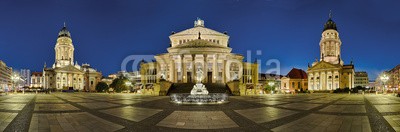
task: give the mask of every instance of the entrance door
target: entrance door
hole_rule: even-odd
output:
[[[212,72],[208,72],[207,75],[207,83],[212,83]]]
[[[187,72],[187,78],[186,76],[187,80],[187,83],[191,83],[192,81],[192,76],[191,72]]]

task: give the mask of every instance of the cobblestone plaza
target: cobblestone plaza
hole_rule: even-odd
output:
[[[178,131],[182,130],[189,131],[209,130],[216,131],[336,131],[400,131],[400,98],[389,95],[333,94],[313,94],[246,96],[230,96],[230,103],[221,105],[194,105],[188,106],[172,104],[168,96],[146,96],[130,94],[101,94],[79,93],[54,93],[52,94],[24,94],[4,95],[0,96],[0,131],[97,131]]]

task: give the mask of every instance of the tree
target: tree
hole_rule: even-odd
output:
[[[275,85],[269,85],[268,82],[265,86],[265,90],[268,91],[275,91]]]
[[[113,89],[117,92],[121,92],[125,90],[128,90],[128,86],[124,85],[126,84],[124,83],[128,81],[128,79],[124,77],[121,77],[114,79],[112,83],[110,85],[111,88],[115,88]]]
[[[109,89],[109,85],[108,87],[107,83],[103,82],[99,82],[96,86],[96,91],[99,92],[104,92],[108,90]]]

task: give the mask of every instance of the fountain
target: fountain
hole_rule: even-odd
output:
[[[174,94],[170,95],[170,98],[172,103],[183,104],[222,104],[230,102],[228,100],[228,98],[229,96],[225,93],[209,93],[204,84],[200,83],[203,78],[203,72],[201,69],[201,67],[198,67],[196,73],[196,80],[197,82],[193,87],[190,93],[191,94]]]

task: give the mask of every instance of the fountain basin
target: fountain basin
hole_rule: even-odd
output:
[[[222,104],[229,103],[229,95],[225,93],[218,93],[200,94],[196,94],[178,93],[176,94],[171,94],[170,97],[172,103],[187,105],[202,105],[211,104],[209,105]]]

